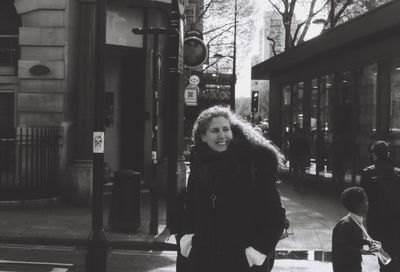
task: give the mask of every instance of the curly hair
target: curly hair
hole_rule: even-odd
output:
[[[266,139],[261,135],[260,131],[256,130],[249,122],[244,120],[239,116],[232,112],[229,107],[218,105],[209,108],[201,112],[195,122],[193,126],[192,135],[195,146],[199,146],[203,143],[201,137],[205,134],[212,119],[218,117],[225,117],[230,123],[233,136],[233,141],[245,144],[259,146],[273,151],[276,155],[279,163],[281,164],[284,159],[282,154],[276,146],[270,141]]]

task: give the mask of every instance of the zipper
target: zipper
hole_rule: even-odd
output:
[[[214,209],[215,208],[215,204],[216,196],[214,192],[213,190],[210,198],[212,202],[212,208]]]

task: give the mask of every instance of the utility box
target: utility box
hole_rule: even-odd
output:
[[[140,211],[141,207],[141,196],[140,192],[141,180],[141,173],[131,170],[119,170],[114,173],[114,179],[108,223],[112,230],[126,232],[137,232],[137,231],[141,224],[141,215]]]

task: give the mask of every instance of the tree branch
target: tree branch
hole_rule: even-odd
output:
[[[202,11],[197,17],[195,24],[197,24],[201,18],[202,20],[204,16],[211,6],[214,1],[212,0],[210,2],[205,5],[205,7],[203,7]]]
[[[229,26],[230,27],[226,30],[228,30],[234,26],[234,22],[231,22],[227,23],[223,25],[217,27],[210,30],[206,31],[203,32],[203,35],[208,35],[213,32],[217,31],[225,27]]]
[[[331,24],[332,27],[336,26],[336,25],[340,19],[342,15],[349,5],[353,3],[353,1],[351,0],[347,0],[343,5],[335,16],[334,15],[333,21],[333,25]]]
[[[218,34],[211,38],[210,39],[207,43],[208,47],[210,43],[217,38],[222,35],[227,31],[233,28],[234,27],[233,25],[231,26]]]
[[[278,6],[270,0],[268,0],[268,1],[279,14],[283,16],[283,12],[281,11],[280,10]]]
[[[268,38],[266,39],[272,42],[272,50],[275,57],[277,55],[276,50],[276,43],[275,39],[274,39],[269,36],[265,37]]]

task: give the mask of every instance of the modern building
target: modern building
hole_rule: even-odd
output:
[[[1,168],[0,191],[14,198],[30,198],[57,195],[61,195],[77,203],[90,203],[92,178],[92,159],[94,111],[95,19],[96,0],[1,0],[0,5],[0,90]],[[165,185],[170,140],[168,130],[172,121],[182,123],[178,129],[183,136],[183,120],[175,120],[170,111],[172,103],[183,117],[183,91],[179,93],[180,101],[173,101],[167,90],[167,35],[159,35],[159,43],[154,42],[154,35],[136,35],[131,32],[132,28],[160,27],[168,28],[171,0],[107,0],[105,64],[105,143],[104,158],[106,166],[105,176],[122,169],[131,169],[141,172],[145,187],[149,187],[152,180],[153,130],[155,126],[153,118],[154,78],[156,77],[158,107],[157,130],[157,146],[158,174],[161,186]],[[152,51],[158,45],[157,69],[153,69]]]
[[[272,140],[285,150],[287,140],[290,135],[294,123],[298,123],[304,130],[312,147],[313,158],[316,162],[316,169],[312,170],[312,174],[333,174],[334,179],[358,182],[362,168],[370,162],[369,147],[374,140],[383,139],[390,142],[392,155],[396,160],[400,161],[400,104],[399,100],[400,72],[400,19],[398,15],[400,11],[400,1],[393,1],[325,33],[285,52],[252,67],[252,79],[265,79],[270,81],[270,102],[269,123]]]
[[[253,66],[270,58],[274,57],[274,54],[279,54],[284,51],[285,41],[285,31],[281,15],[274,11],[264,11],[262,17],[262,24],[260,25],[256,35],[257,53],[251,58],[251,65]],[[261,80],[251,79],[251,91],[258,91],[260,95],[260,114],[268,114],[269,85],[269,81],[265,80]],[[273,39],[275,43],[272,43],[267,37]]]

